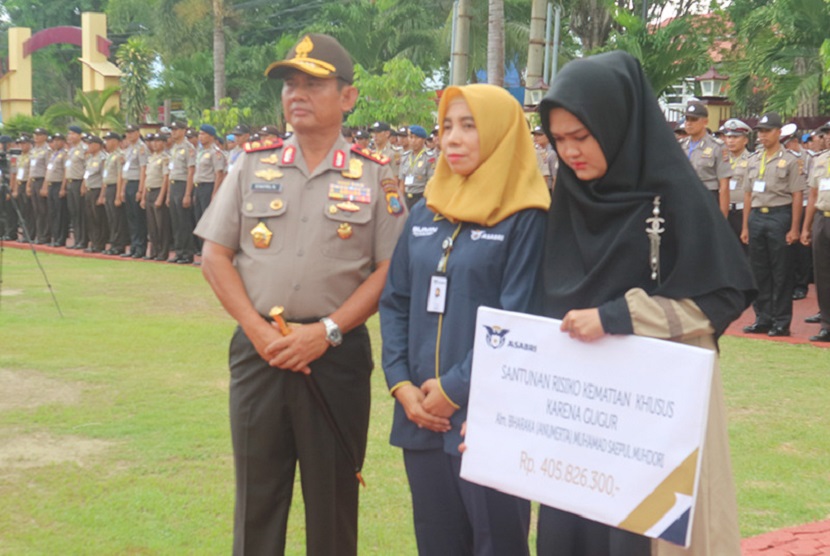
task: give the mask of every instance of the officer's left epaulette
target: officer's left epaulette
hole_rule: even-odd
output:
[[[374,153],[367,149],[362,148],[358,145],[354,144],[351,149],[351,151],[363,157],[373,161],[381,165],[385,165],[389,163],[389,158],[384,155],[381,155]]]
[[[275,140],[258,141],[246,142],[243,147],[243,148],[246,153],[257,152],[277,149],[283,147],[283,142],[280,138]]]

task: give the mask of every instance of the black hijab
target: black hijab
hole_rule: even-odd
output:
[[[557,76],[540,105],[542,127],[553,144],[548,116],[553,108],[561,107],[576,116],[598,141],[608,164],[607,174],[591,182],[582,181],[561,161],[550,209],[543,266],[544,314],[561,319],[568,310],[595,307],[620,298],[631,288],[643,288],[648,294],[677,299],[702,297],[728,288],[743,293],[746,307],[755,296],[753,279],[738,240],[693,169],[664,118],[638,61],[624,52],[612,52],[569,62]],[[660,248],[660,281],[651,279],[646,218],[652,216],[654,196],[660,196],[660,216],[665,219]]]

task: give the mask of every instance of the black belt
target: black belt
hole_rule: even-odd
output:
[[[301,325],[312,324],[320,321],[324,317],[314,318],[299,319],[287,318],[283,317],[287,324],[296,324]],[[261,315],[263,319],[269,322],[274,322],[273,318],[269,316]]]
[[[792,211],[792,204],[784,205],[770,207],[753,207],[752,210],[765,214],[784,211]]]

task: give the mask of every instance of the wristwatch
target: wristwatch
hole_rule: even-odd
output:
[[[338,346],[343,342],[343,337],[339,327],[330,317],[325,317],[319,320],[324,324],[326,331],[326,339],[331,346],[334,347]]]

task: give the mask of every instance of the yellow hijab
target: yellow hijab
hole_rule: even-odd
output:
[[[432,210],[454,221],[472,222],[485,226],[493,226],[516,212],[530,208],[549,209],[550,196],[544,179],[540,172],[531,136],[520,104],[504,88],[483,84],[474,84],[460,87],[453,86],[446,88],[439,105],[438,121],[442,135],[444,131],[444,119],[450,103],[460,97],[466,101],[472,113],[479,134],[481,162],[478,168],[467,177],[452,173],[443,153],[439,157],[434,174],[425,189],[426,204]]]

